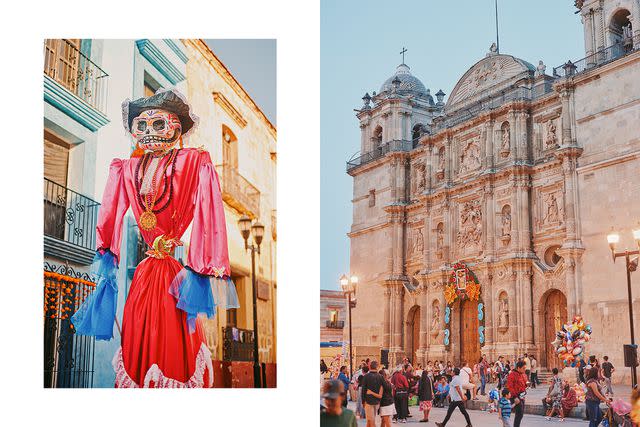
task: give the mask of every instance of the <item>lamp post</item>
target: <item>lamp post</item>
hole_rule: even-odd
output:
[[[620,237],[618,233],[612,230],[607,236],[607,241],[608,241],[614,263],[617,257],[625,257],[627,282],[630,327],[631,343],[634,349],[634,353],[637,360],[637,353],[635,353],[635,341],[633,315],[631,280],[631,272],[635,271],[638,265],[637,259],[631,260],[630,256],[640,254],[640,250],[629,251],[625,249],[625,252],[616,252],[616,245],[619,243]],[[631,365],[631,374],[632,388],[635,388],[637,384],[636,361],[635,359]],[[640,249],[640,229],[635,229],[632,233],[635,241]]]
[[[244,214],[238,221],[238,225],[245,244],[245,249],[251,251],[251,266],[253,297],[253,345],[253,355],[254,363],[253,367],[254,377],[254,388],[262,388],[261,374],[261,370],[259,362],[258,341],[257,297],[257,292],[255,266],[255,253],[260,254],[260,247],[264,234],[264,226],[257,219],[253,224],[251,218]],[[249,235],[253,235],[254,243],[248,244]]]
[[[353,362],[352,347],[353,349],[352,340],[352,328],[351,309],[353,304],[355,307],[355,300],[352,301],[351,295],[355,292],[355,288],[358,282],[358,277],[354,275],[348,277],[343,274],[340,278],[340,284],[344,293],[347,297],[348,301],[349,331],[349,361],[350,377],[354,376],[353,375]]]

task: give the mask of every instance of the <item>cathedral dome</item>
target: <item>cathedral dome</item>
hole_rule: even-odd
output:
[[[411,74],[409,66],[403,63],[397,67],[395,73],[386,80],[380,88],[380,92],[388,91],[392,91],[393,87],[393,81],[397,78],[400,82],[398,90],[403,91],[412,91],[424,95],[427,91],[423,83],[417,78]]]

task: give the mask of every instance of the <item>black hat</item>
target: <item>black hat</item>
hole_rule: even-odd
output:
[[[133,119],[144,111],[152,109],[162,109],[176,114],[180,120],[182,129],[181,133],[184,135],[194,126],[195,122],[190,111],[190,107],[180,95],[173,89],[159,92],[149,97],[144,98],[140,98],[134,101],[125,100],[123,103],[123,120],[126,130],[130,132]]]

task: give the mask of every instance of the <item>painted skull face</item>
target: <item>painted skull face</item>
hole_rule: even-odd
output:
[[[160,109],[150,109],[143,112],[132,120],[131,133],[140,148],[146,152],[153,151],[166,151],[172,148],[177,142],[181,134],[181,124],[177,115],[168,111]]]

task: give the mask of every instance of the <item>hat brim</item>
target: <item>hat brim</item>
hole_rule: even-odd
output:
[[[127,121],[127,131],[131,131],[132,122],[134,118],[144,111],[152,109],[162,109],[173,113],[177,115],[180,121],[183,135],[193,128],[195,122],[192,118],[189,105],[179,96],[173,91],[167,90],[145,98],[141,98],[129,102],[127,110],[128,114],[126,119]]]

